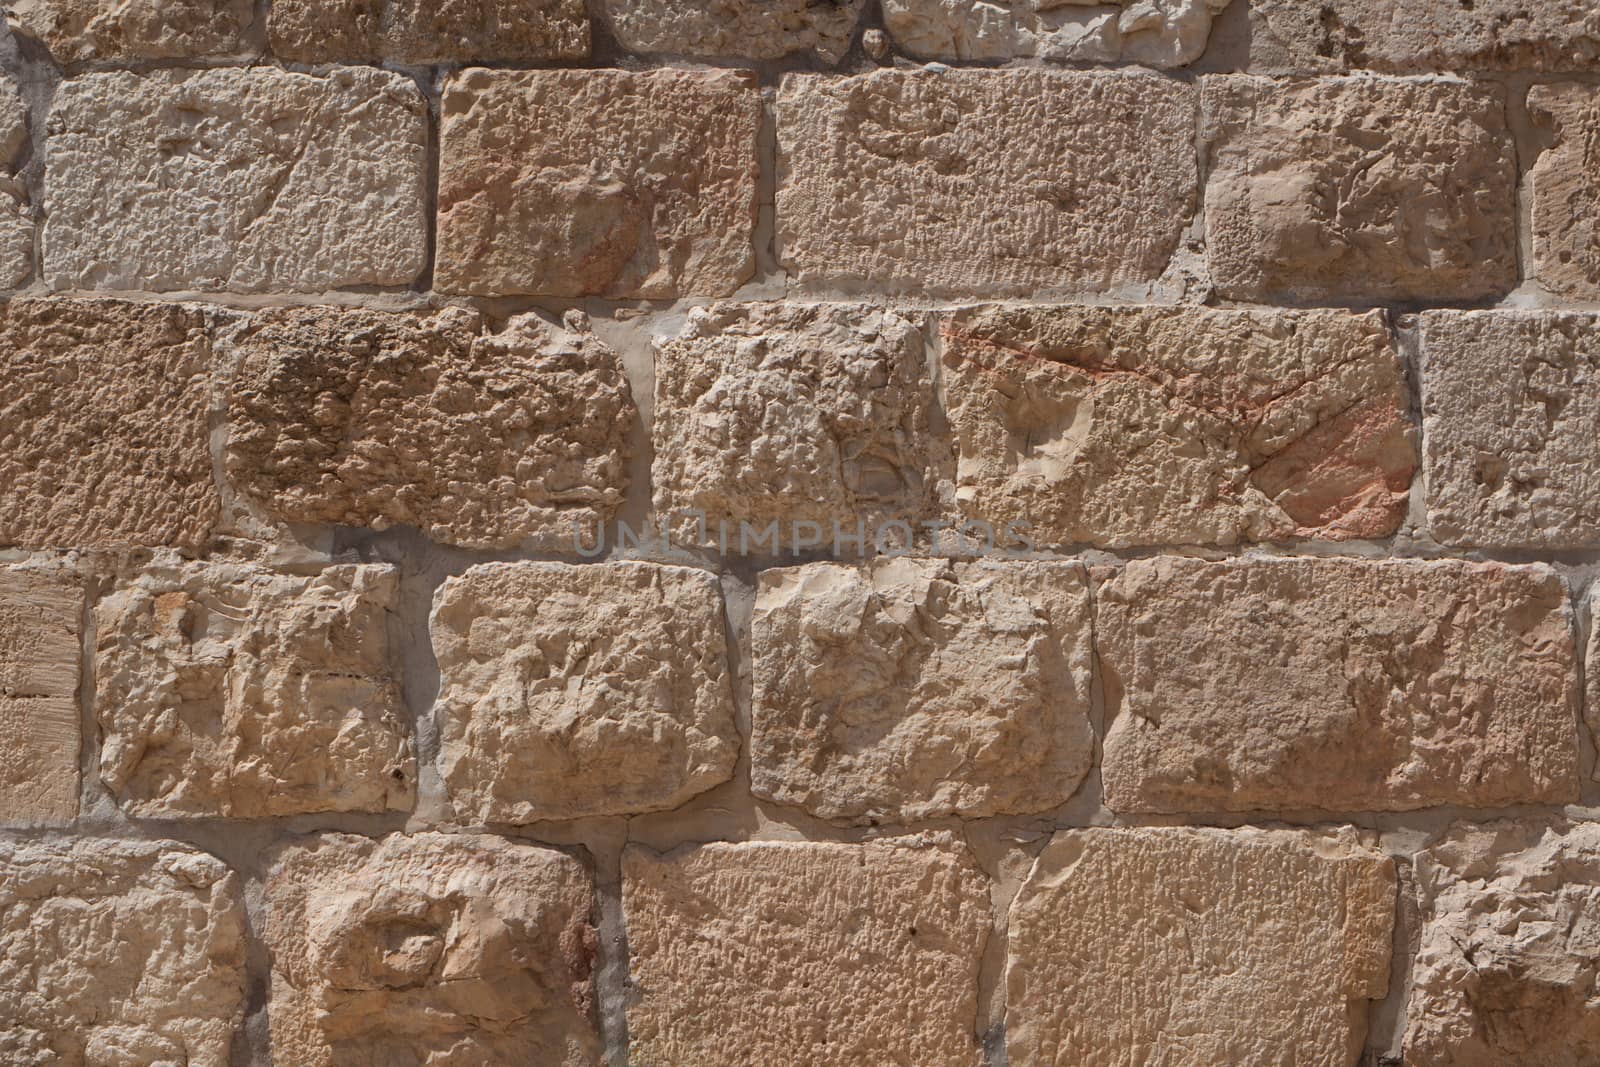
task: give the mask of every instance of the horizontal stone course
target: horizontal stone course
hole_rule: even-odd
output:
[[[792,54],[812,52],[827,63],[838,63],[848,48],[866,0],[612,0],[604,0],[612,31],[625,49],[645,54],[773,60]]]
[[[1228,6],[1229,0],[1078,0],[1065,3],[1031,0],[884,0],[884,25],[897,45],[911,55],[927,59],[1002,60],[1031,57],[1077,63],[1135,63],[1160,68],[1181,66],[1197,60],[1205,50],[1214,19]]]
[[[417,0],[274,0],[269,11],[268,28],[272,49],[279,58],[308,63],[385,61],[409,64],[504,61],[577,61],[589,58],[590,30],[583,0],[468,0],[464,2],[432,4]]]

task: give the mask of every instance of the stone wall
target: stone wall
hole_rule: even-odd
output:
[[[6,0],[0,59],[0,892],[0,1063],[8,1067],[640,1067],[1206,1065],[1579,1067],[1600,1060],[1600,677],[1589,619],[1600,541],[1600,8],[1571,0]]]

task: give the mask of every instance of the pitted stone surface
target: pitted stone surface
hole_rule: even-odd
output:
[[[317,291],[341,287],[409,285],[426,267],[427,224],[424,206],[428,106],[407,78],[369,68],[345,67],[320,77],[257,66],[247,69],[89,74],[63,83],[54,96],[46,144],[44,275],[54,289]]]
[[[637,561],[600,564],[490,563],[446,581],[435,598],[431,628],[440,674],[441,769],[458,816],[494,823],[517,823],[669,809],[731,777],[740,742],[735,724],[720,587],[713,574]]]
[[[1089,590],[1084,568],[1076,562],[962,562],[901,558],[856,567],[825,563],[762,572],[752,628],[753,664],[752,789],[758,797],[798,806],[823,818],[868,822],[903,822],[951,815],[970,817],[1047,810],[1068,800],[1090,768],[1095,739],[1088,719],[1091,666]]]
[[[28,139],[27,111],[14,81],[0,74],[0,289],[20,287],[28,281],[33,272],[34,226],[24,183],[13,173]]]
[[[0,840],[0,1040],[0,1061],[11,1067],[140,1067],[175,1064],[191,1067],[229,1067],[233,1034],[243,1018],[247,924],[238,879],[220,860],[176,842],[87,839]]]
[[[938,485],[949,478],[947,451],[929,428],[933,401],[932,368],[916,325],[899,313],[865,305],[772,303],[695,309],[678,336],[656,340],[653,482],[656,512],[687,542],[722,544],[731,552],[760,536],[775,521],[783,550],[799,539],[832,545],[836,526],[841,538],[865,535],[869,543],[889,522],[915,524],[938,517]],[[702,512],[705,526],[686,515]]]
[[[798,286],[962,296],[1039,295],[1053,291],[1098,292],[1149,289],[1167,269],[1197,202],[1193,89],[1176,81],[1147,75],[1019,70],[884,71],[844,78],[792,74],[782,81],[776,104],[778,145],[777,234],[780,258]]]
[[[0,402],[0,545],[48,548],[104,548],[134,545],[198,548],[205,542],[221,508],[211,469],[208,418],[212,402],[207,312],[174,304],[136,304],[110,300],[14,299],[0,308],[0,380],[7,384]]]
[[[52,825],[70,822],[78,811],[80,725],[77,695],[80,676],[82,591],[71,579],[44,568],[14,566],[0,568],[0,821],[7,825]]]
[[[884,23],[897,45],[911,55],[928,59],[999,60],[1034,57],[1068,62],[1095,63],[1130,62],[1158,68],[1183,66],[1199,58],[1205,50],[1213,20],[1231,0],[1050,0],[884,0]]]
[[[1563,297],[1586,301],[1600,300],[1600,144],[1596,143],[1592,133],[1600,124],[1600,88],[1578,84],[1536,85],[1529,90],[1527,104],[1532,119],[1548,129],[1552,143],[1534,162],[1528,182],[1532,204],[1532,274],[1544,287]],[[1600,47],[1600,11],[1596,13],[1597,47]]]
[[[224,348],[238,358],[229,398],[228,478],[239,491],[277,520],[383,529],[396,525],[417,526],[434,541],[480,549],[510,549],[528,541],[549,549],[572,549],[578,535],[614,518],[628,484],[629,435],[638,418],[619,357],[596,338],[582,316],[570,316],[565,330],[531,314],[514,318],[502,332],[490,333],[478,313],[459,307],[420,315],[313,308],[262,312],[226,340]]]
[[[714,843],[662,856],[635,846],[623,854],[623,896],[633,995],[628,1004],[629,1062],[637,1067],[747,1067],[752,1064],[914,1064],[918,1067],[978,1067],[984,1060],[976,1038],[979,961],[991,922],[987,882],[966,851],[945,834],[852,844],[798,842]]]
[[[1444,80],[1358,77],[1277,81],[1251,76],[1206,77],[1202,90],[1202,129],[1209,161],[1205,215],[1211,269],[1218,291],[1224,298],[1257,302],[1467,301],[1499,296],[1517,285],[1515,150],[1506,125],[1504,91],[1493,85]]]
[[[1571,610],[1561,578],[1547,567],[1446,561],[1289,558],[1218,562],[1167,557],[1132,562],[1096,592],[1096,641],[1108,707],[1102,772],[1108,806],[1118,812],[1187,812],[1316,809],[1335,811],[1401,811],[1446,804],[1486,807],[1576,802],[1578,760],[1576,666]]]
[[[625,49],[641,53],[709,57],[736,57],[768,61],[796,53],[813,52],[827,63],[837,63],[847,50],[864,6],[864,0],[605,0],[613,32]]]
[[[444,3],[427,3],[422,0],[273,0],[267,24],[274,53],[281,59],[312,63],[385,61],[408,64],[490,61],[582,61],[590,55],[590,31],[583,0],[460,0]]]
[[[409,810],[417,777],[414,751],[385,623],[398,598],[398,573],[386,566],[339,565],[307,578],[274,574],[252,565],[217,563],[151,570],[111,591],[96,607],[95,704],[102,735],[100,777],[127,811],[141,817],[267,817],[315,812]]]
[[[762,118],[761,98],[752,72],[728,70],[696,71],[662,69],[642,72],[614,70],[467,71],[449,80],[442,101],[436,285],[445,292],[485,296],[525,294],[560,297],[667,298],[729,295],[755,270],[753,235],[757,208],[757,140]]]
[[[296,1067],[379,1065],[527,1064],[542,1067],[597,1067],[602,1062],[596,1029],[593,978],[596,943],[590,875],[579,861],[561,852],[481,834],[420,833],[375,839],[332,833],[284,847],[273,856],[266,878],[264,938],[272,955],[270,1021],[273,1062]]]
[[[1194,308],[986,307],[942,315],[944,398],[956,451],[955,498],[964,518],[1015,528],[1037,545],[1233,544],[1241,541],[1298,538],[1338,540],[1387,536],[1404,518],[1415,463],[1404,371],[1381,315],[1316,311],[1247,311]]]
[[[201,58],[236,55],[250,51],[244,33],[255,19],[252,0],[8,0],[3,10],[12,33],[41,42],[58,63]]]
[[[1011,907],[1006,978],[1006,1046],[1010,1067],[1110,1067],[1132,1063],[1209,1064],[1294,1064],[1298,1067],[1355,1067],[1362,1053],[1368,1003],[1387,992],[1396,882],[1393,862],[1349,832],[1330,834],[1252,829],[1131,828],[1059,831],[1045,848]]]

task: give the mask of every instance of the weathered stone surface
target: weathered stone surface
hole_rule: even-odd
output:
[[[276,519],[300,523],[328,523],[382,529],[399,524],[417,526],[436,541],[482,549],[511,549],[525,542],[569,550],[578,534],[614,517],[628,483],[629,435],[638,418],[619,357],[596,338],[584,317],[570,314],[565,330],[531,314],[514,318],[501,333],[489,333],[480,315],[459,307],[421,315],[306,307],[258,314],[226,342],[239,361],[231,386],[226,470],[234,487]]]
[[[77,690],[80,676],[82,591],[64,577],[44,569],[17,566],[0,568],[0,822],[13,826],[69,823],[77,814],[79,781],[78,754],[80,735]]]
[[[1072,545],[1220,544],[1294,537],[1344,539],[1388,536],[1403,518],[1415,463],[1404,371],[1381,315],[1315,311],[1250,311],[1170,307],[984,307],[942,315],[945,403],[956,449],[956,500],[965,518],[1015,527],[1034,544]]]
[[[1438,80],[1359,77],[1276,81],[1256,76],[1206,77],[1202,90],[1203,134],[1207,142],[1206,232],[1212,273],[1219,292],[1226,298],[1263,302],[1294,300],[1346,303],[1411,300],[1470,300],[1500,295],[1517,285],[1515,152],[1505,121],[1504,90],[1488,84]]]
[[[426,103],[411,80],[370,68],[346,67],[324,77],[259,68],[91,74],[65,82],[54,95],[46,145],[44,274],[55,289],[307,291],[362,285],[407,286],[426,266]]]
[[[8,0],[3,11],[12,33],[41,42],[58,63],[67,64],[89,61],[197,58],[241,54],[249,50],[243,34],[255,19],[252,0]]]
[[[1156,67],[1178,67],[1194,61],[1204,52],[1213,20],[1231,0],[1054,0],[884,0],[884,24],[900,48],[914,56],[931,59],[993,60],[1033,57],[1072,62],[1095,63],[1131,62]]]
[[[1393,863],[1349,832],[1329,834],[1251,829],[1132,828],[1059,831],[1045,848],[1011,907],[1006,978],[1007,1054],[1012,1067],[1066,1064],[1095,1067],[1140,1063],[1203,1064],[1293,1064],[1297,1067],[1355,1067],[1363,1049],[1368,1001],[1382,999],[1387,989],[1396,882]]]
[[[1570,608],[1561,578],[1544,566],[1318,558],[1283,558],[1218,562],[1168,557],[1132,562],[1096,592],[1096,642],[1108,708],[1102,773],[1109,807],[1122,813],[1299,809],[1397,811],[1446,804],[1492,807],[1521,803],[1563,803],[1577,800],[1577,669]]]
[[[1399,73],[1418,71],[1593,71],[1600,63],[1600,13],[1591,0],[1325,0],[1249,0],[1251,69],[1266,73],[1314,73],[1364,68]]]
[[[782,82],[776,104],[780,172],[776,211],[780,257],[801,287],[837,287],[961,296],[1026,295],[1148,287],[1162,275],[1190,221],[1197,197],[1193,89],[1176,81],[1145,75],[1018,70],[881,71],[848,79],[792,74]]]
[[[594,1021],[593,965],[597,941],[589,876],[581,863],[564,853],[494,837],[469,834],[424,833],[372,839],[334,833],[283,848],[274,857],[266,879],[264,937],[272,954],[270,1020],[273,1061],[295,1067],[343,1067],[349,1065],[537,1064],[541,1067],[596,1067],[602,1061]]]
[[[692,311],[679,336],[656,340],[653,485],[656,511],[684,539],[738,547],[744,522],[755,539],[774,521],[784,551],[801,538],[831,545],[836,523],[841,537],[873,536],[888,522],[918,523],[937,517],[939,483],[949,479],[948,451],[929,429],[933,400],[932,369],[918,328],[899,313],[864,305],[776,303],[720,306]],[[705,514],[704,527],[681,514],[693,510]]]
[[[1004,562],[897,558],[856,567],[825,563],[762,572],[752,628],[753,663],[752,790],[760,797],[797,806],[824,818],[872,822],[1043,811],[1067,801],[1090,768],[1095,740],[1088,718],[1091,659],[1089,588],[1079,562]]]
[[[33,269],[34,229],[25,186],[13,171],[28,137],[27,111],[14,82],[0,74],[0,288],[18,288],[29,280]]]
[[[590,52],[590,31],[583,0],[465,0],[440,4],[414,0],[273,0],[267,24],[274,53],[281,59],[305,62],[393,62],[415,64],[482,61],[553,61],[586,59]]]
[[[468,294],[668,298],[728,295],[755,272],[753,235],[757,206],[757,140],[763,112],[760,95],[752,72],[663,70],[640,72],[613,70],[465,71],[446,84],[442,103],[436,284],[443,291]]]
[[[205,542],[220,508],[209,459],[210,353],[205,312],[174,304],[135,304],[109,300],[15,299],[0,308],[0,380],[7,384],[0,406],[0,544],[28,547],[95,548],[141,545],[196,548]]]
[[[605,0],[613,32],[625,48],[647,54],[775,59],[794,53],[813,52],[828,63],[837,63],[847,50],[864,6],[863,0]]]
[[[712,574],[687,568],[633,562],[599,564],[486,563],[444,583],[434,601],[431,630],[440,672],[441,769],[458,815],[484,822],[510,823],[667,809],[731,777],[740,741],[734,719],[720,587]]]
[[[752,1064],[915,1064],[919,1067],[976,1067],[984,1061],[975,1036],[979,961],[991,920],[987,883],[971,858],[946,835],[927,835],[857,845],[797,842],[714,843],[661,857],[634,846],[623,856],[623,897],[634,998],[628,1003],[629,1062],[639,1067],[745,1067]]]
[[[1535,161],[1528,180],[1531,199],[1533,276],[1548,289],[1562,296],[1591,301],[1600,300],[1600,150],[1591,133],[1600,123],[1600,90],[1593,86],[1569,83],[1532,86],[1527,97],[1528,111],[1535,121],[1550,130],[1551,145]],[[1598,43],[1600,43],[1600,13],[1596,14]]]
[[[126,810],[141,817],[264,817],[326,811],[410,809],[416,777],[415,754],[384,626],[398,599],[398,574],[388,566],[339,565],[308,578],[274,574],[251,564],[197,564],[171,569],[152,569],[110,593],[96,605],[95,703],[102,736],[100,776]]]
[[[1597,998],[1595,960],[1600,948],[1600,824],[1533,820],[1475,825],[1457,824],[1414,858],[1423,929],[1413,965],[1404,1058],[1408,1067],[1497,1067],[1504,1064],[1537,1064],[1541,1067],[1584,1067],[1600,1058],[1600,1002]]]
[[[231,1039],[244,1014],[246,921],[237,877],[219,860],[177,842],[83,840],[0,841],[0,1039],[0,1061],[11,1067],[138,1067],[179,1064],[189,1067],[229,1067]]]

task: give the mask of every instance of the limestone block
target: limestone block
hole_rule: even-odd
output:
[[[1535,161],[1529,177],[1532,224],[1532,274],[1544,287],[1561,296],[1581,301],[1600,301],[1600,146],[1595,145],[1592,132],[1600,122],[1600,90],[1583,84],[1533,85],[1526,100],[1531,118],[1548,130],[1552,143]],[[1597,44],[1600,48],[1600,13],[1596,13]]]
[[[77,696],[80,678],[82,590],[65,577],[41,568],[13,566],[0,568],[0,821],[9,826],[70,823],[78,811],[80,719]]]
[[[14,172],[28,138],[27,110],[13,80],[0,74],[0,288],[18,288],[28,281],[33,271],[35,229],[25,186]]]
[[[221,57],[249,52],[244,33],[255,20],[252,0],[8,0],[3,11],[12,33],[40,42],[60,65],[92,61],[121,61]]]
[[[884,24],[900,48],[916,57],[930,59],[989,60],[1036,58],[1082,63],[1136,63],[1159,68],[1183,66],[1199,58],[1205,50],[1213,20],[1230,0],[1033,0],[884,0]]]
[[[582,61],[590,54],[589,24],[583,0],[459,0],[447,3],[426,3],[421,0],[273,0],[267,22],[273,50],[279,58],[301,62],[387,62],[419,64],[501,61]]]
[[[829,64],[838,63],[849,46],[865,0],[642,0],[605,0],[613,32],[624,47],[638,53],[773,60],[792,54],[812,52]]]

